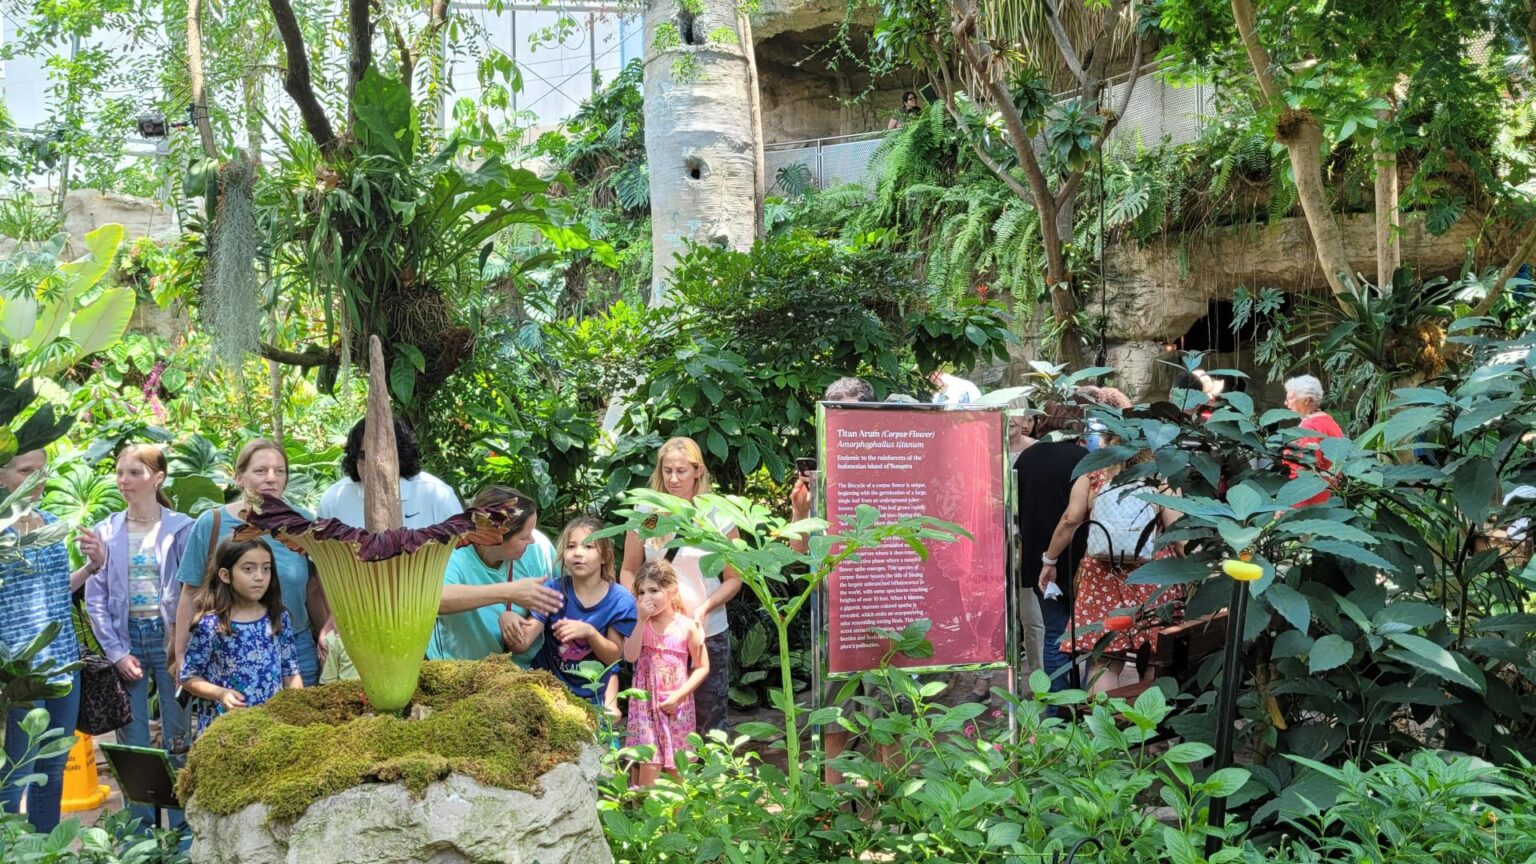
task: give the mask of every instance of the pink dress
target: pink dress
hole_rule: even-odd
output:
[[[633,686],[649,693],[650,700],[630,700],[627,747],[652,746],[656,751],[652,761],[667,769],[675,769],[674,752],[688,749],[687,737],[695,730],[695,710],[692,696],[688,697],[670,717],[660,709],[660,703],[685,684],[689,676],[690,651],[687,637],[665,633],[657,636],[648,620],[643,628],[641,654],[635,665]]]

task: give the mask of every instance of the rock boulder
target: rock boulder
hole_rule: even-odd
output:
[[[190,854],[194,864],[459,864],[490,862],[513,864],[606,864],[613,861],[595,807],[600,766],[598,748],[588,745],[576,761],[559,764],[541,777],[533,794],[487,786],[459,773],[428,786],[423,795],[415,796],[402,783],[360,785],[314,803],[292,823],[271,821],[265,804],[254,804],[225,817],[190,806],[186,816],[197,839]]]

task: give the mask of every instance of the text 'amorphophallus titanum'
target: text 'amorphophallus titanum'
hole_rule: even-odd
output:
[[[424,655],[438,612],[445,570],[452,550],[468,542],[493,544],[501,541],[507,524],[518,515],[515,508],[476,508],[425,529],[402,528],[397,454],[380,342],[376,336],[370,339],[369,399],[363,446],[366,457],[359,466],[364,488],[365,529],[351,526],[334,519],[309,520],[278,499],[268,498],[253,508],[240,532],[248,536],[266,532],[309,557],[315,565],[342,640],[375,711],[392,712],[404,709],[415,691]]]

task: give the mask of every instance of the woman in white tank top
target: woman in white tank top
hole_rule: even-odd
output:
[[[1086,553],[1076,572],[1072,588],[1072,623],[1062,649],[1073,656],[1093,647],[1105,633],[1086,634],[1079,645],[1073,642],[1076,630],[1101,623],[1106,631],[1118,631],[1089,671],[1090,691],[1108,691],[1119,687],[1125,660],[1139,652],[1144,645],[1156,646],[1161,627],[1144,612],[1171,604],[1178,615],[1184,593],[1181,586],[1128,585],[1127,577],[1149,559],[1179,554],[1173,543],[1154,554],[1155,538],[1152,532],[1166,529],[1180,516],[1177,512],[1144,500],[1145,486],[1112,487],[1112,482],[1125,466],[1118,465],[1084,474],[1074,482],[1069,503],[1042,558],[1040,589],[1057,580],[1056,559],[1065,552],[1081,524],[1089,523]],[[1135,463],[1151,457],[1149,450],[1130,460]]]
[[[741,589],[740,576],[728,567],[714,577],[705,576],[702,568],[703,550],[688,547],[667,549],[668,536],[642,541],[635,531],[626,534],[620,580],[623,586],[632,590],[635,576],[644,562],[661,558],[669,560],[678,576],[679,592],[686,613],[700,623],[704,630],[710,670],[703,686],[694,694],[698,731],[703,735],[714,729],[727,730],[728,688],[730,669],[730,640],[726,605]],[[651,489],[690,501],[711,489],[709,475],[699,447],[692,439],[679,437],[668,440],[658,451],[656,466],[649,483]],[[737,531],[727,518],[711,511],[701,515],[729,537],[735,537]]]

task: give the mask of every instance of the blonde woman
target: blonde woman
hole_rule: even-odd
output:
[[[671,537],[657,537],[643,542],[633,530],[626,535],[620,581],[624,588],[633,591],[635,578],[645,561],[669,560],[677,574],[679,594],[686,614],[703,626],[709,669],[708,677],[694,696],[697,712],[697,727],[702,735],[714,730],[728,731],[728,680],[730,665],[730,645],[726,605],[741,589],[740,576],[727,566],[718,577],[705,577],[700,566],[706,551],[692,547],[664,548]],[[658,451],[656,465],[648,485],[651,489],[690,501],[710,490],[710,479],[700,448],[692,439],[680,437],[667,440]],[[707,511],[704,516],[728,537],[738,534],[730,521],[722,515]]]
[[[268,439],[256,439],[246,444],[236,456],[234,481],[242,494],[234,501],[203,513],[192,526],[176,576],[182,585],[201,590],[211,550],[245,521],[253,501],[260,501],[263,496],[282,497],[287,489],[289,462],[283,447]],[[319,666],[315,635],[329,622],[329,607],[318,579],[313,574],[309,559],[269,536],[263,540],[272,552],[274,573],[280,582],[282,599],[293,626],[298,664],[306,687],[318,684]],[[201,611],[185,595],[177,606],[173,666],[179,668],[193,624],[199,619]],[[295,506],[294,510],[308,517],[308,513]]]

